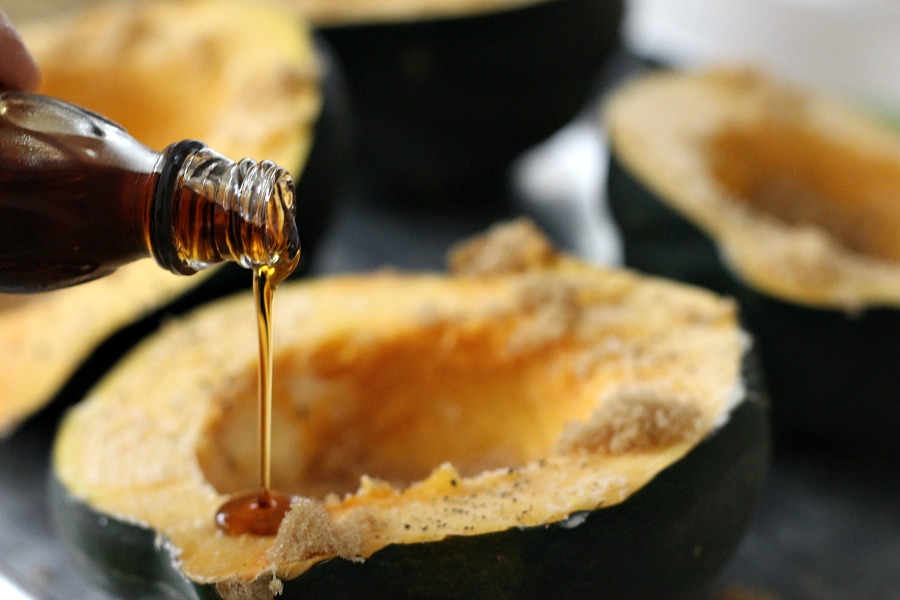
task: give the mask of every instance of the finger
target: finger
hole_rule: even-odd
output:
[[[0,88],[23,90],[35,90],[40,82],[40,71],[34,59],[28,51],[14,26],[2,10],[0,10]]]

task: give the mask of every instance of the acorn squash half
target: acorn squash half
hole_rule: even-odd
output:
[[[256,486],[256,331],[249,297],[225,299],[172,323],[137,347],[65,418],[54,447],[50,488],[53,519],[74,556],[105,584],[131,597],[139,591],[175,598],[365,598],[674,598],[694,593],[710,583],[741,537],[763,482],[768,457],[767,418],[746,335],[739,329],[734,303],[706,291],[630,273],[594,267],[555,252],[528,222],[513,222],[455,249],[452,274],[377,272],[284,284],[275,298],[273,487],[299,495],[275,537],[227,536],[216,528],[213,514],[229,493]]]
[[[612,155],[608,181],[609,206],[623,234],[625,264],[644,271],[702,285],[738,298],[746,324],[758,341],[777,426],[786,434],[806,434],[852,444],[874,444],[900,450],[895,437],[900,424],[900,404],[895,400],[900,378],[900,138],[896,131],[874,116],[835,98],[778,82],[756,70],[724,69],[699,73],[653,72],[623,85],[604,108]]]
[[[150,147],[159,149],[177,140],[194,137],[229,156],[267,158],[299,170],[304,166],[321,102],[315,56],[309,31],[282,7],[245,2],[203,0],[177,3],[153,2],[108,4],[22,24],[20,31],[44,72],[41,92],[72,101],[109,116]],[[30,296],[0,295],[0,433],[6,433],[51,400],[86,362],[92,362],[84,382],[96,376],[105,360],[91,354],[110,335],[181,298],[181,309],[233,286],[223,285],[221,274],[210,280],[208,272],[188,278],[176,276],[147,260],[124,267],[110,277],[68,289]],[[240,269],[241,287],[249,287],[250,275]],[[137,338],[140,327],[126,337]]]
[[[618,46],[623,0],[284,0],[310,21],[332,47],[345,73],[357,124],[359,163],[371,196],[389,204],[483,201],[504,189],[508,168],[517,156],[542,141],[576,116],[591,99],[605,63]]]

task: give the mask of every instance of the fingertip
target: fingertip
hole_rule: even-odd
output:
[[[4,12],[0,8],[0,88],[33,91],[37,89],[41,81],[40,70],[34,58],[28,51],[20,35]]]

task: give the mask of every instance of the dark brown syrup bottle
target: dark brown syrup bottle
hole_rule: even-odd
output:
[[[299,238],[294,217],[293,181],[288,173],[269,161],[231,161],[197,141],[179,141],[159,152],[148,149],[104,117],[59,100],[36,94],[0,91],[0,292],[35,292],[68,286],[107,275],[122,265],[146,257],[153,257],[159,265],[176,273],[191,274],[213,264],[231,260],[249,268],[297,263]]]

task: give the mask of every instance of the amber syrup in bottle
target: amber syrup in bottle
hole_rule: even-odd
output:
[[[252,270],[259,334],[259,389],[260,489],[232,498],[216,513],[216,523],[229,534],[273,535],[290,505],[290,497],[270,489],[272,354],[272,304],[275,288],[297,268],[300,249],[293,202],[293,183],[288,173],[271,162],[231,161],[198,141],[180,141],[158,152],[148,149],[104,117],[57,99],[23,92],[0,92],[0,292],[35,292],[73,285],[107,275],[122,265],[149,256],[174,273],[191,274],[210,265],[232,261]]]
[[[148,149],[115,124],[97,114],[59,100],[23,92],[1,92],[0,97],[0,292],[30,292],[64,287],[104,276],[125,264],[148,256],[175,273],[190,274],[211,265],[233,260],[248,268],[291,263],[299,252],[299,237],[294,219],[293,186],[289,173],[270,162],[231,161],[197,141],[180,141],[159,152]]]

